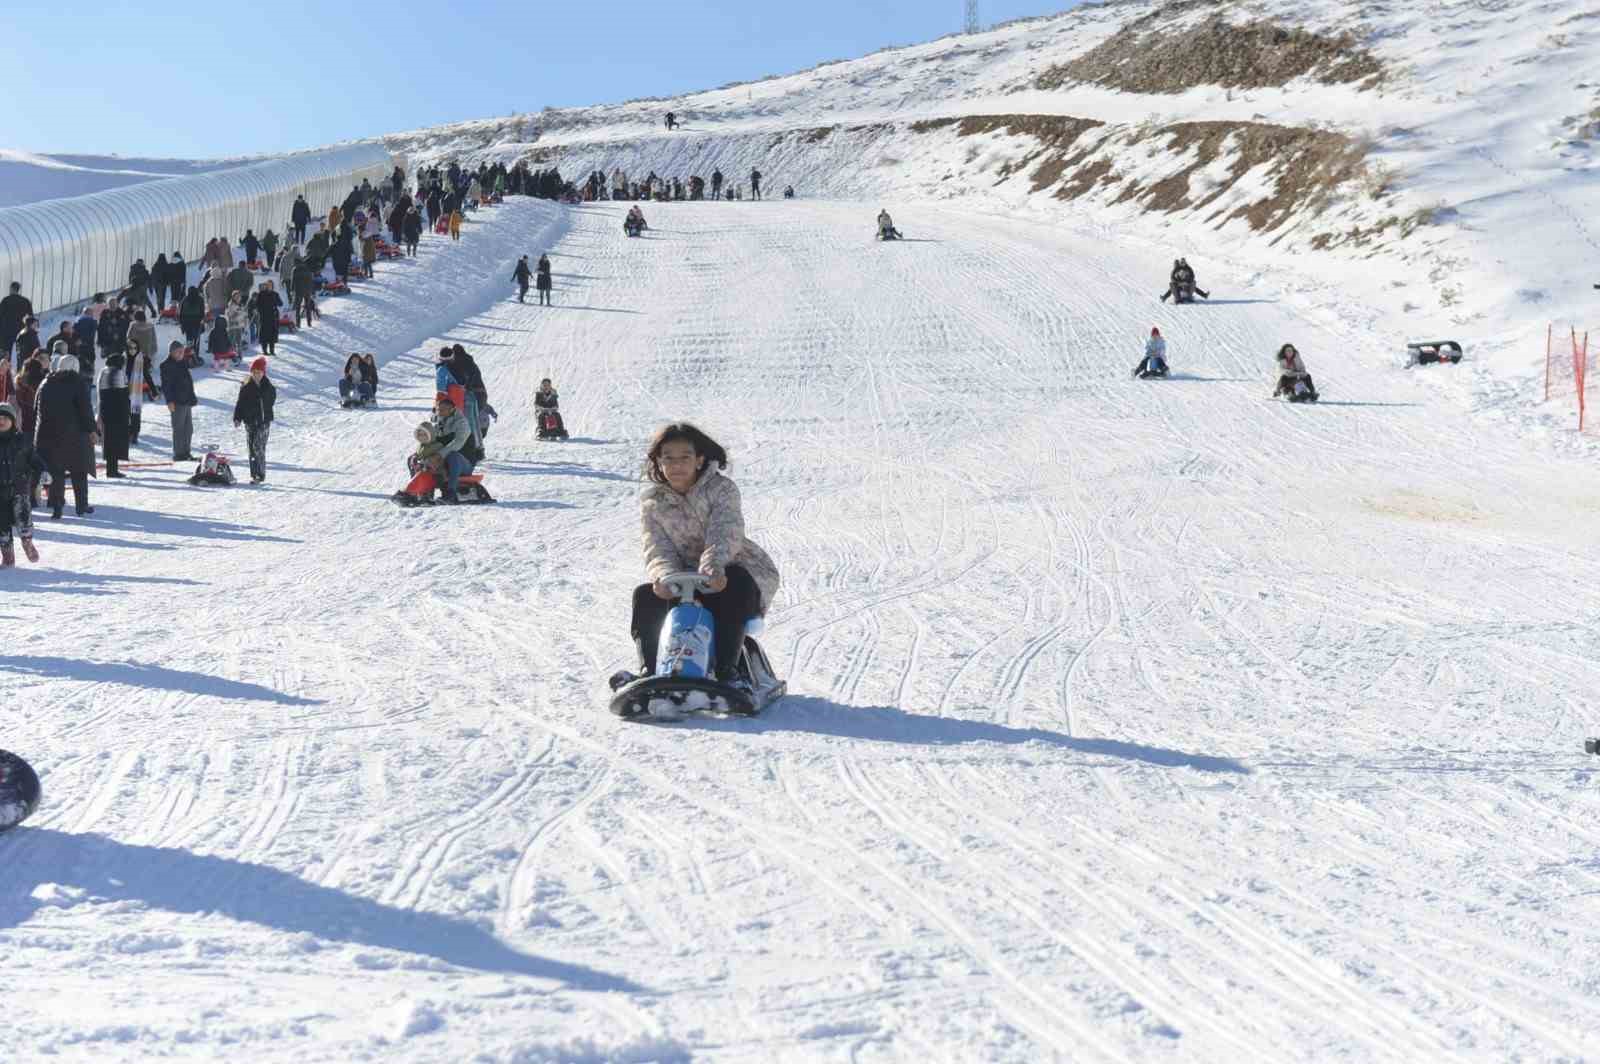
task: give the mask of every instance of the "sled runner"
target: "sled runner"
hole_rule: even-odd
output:
[[[22,758],[8,751],[0,750],[0,833],[21,824],[35,811],[41,799],[41,785],[35,770]]]
[[[762,626],[759,617],[746,625],[737,666],[737,683],[722,684],[711,676],[711,664],[715,658],[714,622],[709,611],[696,602],[696,595],[710,587],[708,578],[697,572],[679,572],[661,579],[680,599],[662,624],[655,675],[643,677],[620,671],[609,680],[614,693],[609,708],[614,715],[629,720],[676,721],[696,712],[754,717],[786,693],[786,682],[777,678],[766,655],[754,637]]]

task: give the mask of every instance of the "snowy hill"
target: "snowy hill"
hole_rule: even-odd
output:
[[[1600,19],[1579,0],[1441,0],[1431,3],[1110,3],[824,66],[803,73],[679,97],[467,123],[389,136],[390,147],[416,159],[526,159],[576,177],[596,168],[672,177],[720,169],[737,180],[760,167],[771,189],[793,183],[803,197],[954,202],[968,209],[1036,214],[1043,222],[1115,224],[1118,238],[1187,255],[1229,291],[1266,274],[1323,317],[1369,320],[1386,339],[1383,348],[1349,355],[1396,362],[1406,339],[1461,338],[1473,355],[1460,400],[1480,410],[1523,419],[1539,388],[1547,324],[1600,327],[1590,284],[1600,280],[1600,242],[1590,220],[1599,209]],[[1534,412],[1523,430],[1571,427],[1570,409]],[[661,118],[668,109],[681,115],[684,131],[666,134]]]
[[[1521,337],[1558,309],[1586,251],[1561,235],[1586,197],[1578,125],[1551,156],[1515,116],[1585,114],[1564,62],[1592,25],[1564,5],[1438,4],[1426,11],[1367,4],[1363,33],[1330,3],[1283,42],[1289,85],[1155,92],[1174,71],[1134,61],[1216,40],[1211,13],[1246,23],[1290,18],[1290,8],[1184,5],[1146,42],[1148,5],[1111,5],[670,102],[692,128],[658,132],[661,101],[406,134],[391,143],[416,161],[473,153],[615,167],[761,169],[807,199],[649,205],[644,239],[621,236],[622,203],[570,208],[518,198],[469,216],[461,242],[427,234],[417,260],[388,262],[281,345],[266,485],[197,489],[171,464],[165,412],[148,405],[130,479],[93,482],[91,518],[37,519],[42,563],[1,571],[0,742],[41,770],[46,803],[24,827],[0,836],[0,953],[23,978],[0,1026],[5,1059],[481,1062],[1582,1060],[1595,1056],[1599,774],[1580,741],[1597,733],[1600,472],[1561,416],[1535,403]],[[632,663],[628,600],[640,576],[638,473],[651,430],[692,418],[728,447],[748,529],[783,574],[763,640],[791,693],[760,719],[626,725],[608,715],[605,676]],[[446,342],[474,353],[498,414],[483,468],[497,506],[400,510],[391,505]],[[1277,230],[1251,223],[1294,155],[1232,175],[1256,134],[1183,129],[1194,122],[1253,122],[1356,139],[1369,126],[1397,176],[1385,198],[1334,185],[1325,208],[1294,196]],[[1406,211],[1449,186],[1453,211],[1379,249],[1317,238],[1378,211]],[[242,454],[232,371],[199,373],[195,440]],[[1398,368],[1405,316],[1471,336],[1462,367]],[[1324,396],[1313,408],[1272,402],[1272,350],[1296,341]],[[334,381],[350,351],[374,351],[382,380],[375,409],[341,410]],[[1180,308],[1155,301],[1180,239],[1215,298]],[[514,301],[511,264],[548,250],[555,268],[554,308]],[[571,442],[537,440],[532,393],[543,376],[558,383]],[[1152,324],[1168,337],[1173,379],[1129,378]],[[1114,155],[1106,174],[1149,174],[1134,198],[1082,178]],[[1200,56],[1207,77],[1259,79],[1259,62]],[[886,203],[911,240],[874,243],[871,216]],[[1179,196],[1161,181],[1213,151]],[[1075,73],[1144,86],[1039,85]]]

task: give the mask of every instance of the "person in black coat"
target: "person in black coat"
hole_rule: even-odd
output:
[[[423,224],[420,209],[414,204],[404,217],[403,224],[403,237],[408,256],[415,257],[422,232]]]
[[[14,343],[18,364],[25,362],[41,345],[38,329],[38,319],[30,315],[25,319],[22,331],[16,337]]]
[[[240,242],[244,250],[246,263],[259,261],[259,254],[261,243],[250,227],[246,232]]]
[[[40,387],[37,398],[36,445],[47,466],[51,479],[48,498],[53,520],[62,517],[66,476],[71,476],[76,513],[81,516],[94,512],[88,501],[88,468],[85,458],[92,462],[92,448],[96,440],[95,423],[88,390],[84,387],[77,359],[70,355],[60,355],[52,362],[52,372]]]
[[[130,268],[128,285],[123,294],[125,306],[129,308],[147,308],[152,314],[157,313],[157,309],[151,297],[152,275],[142,259],[138,259]]]
[[[174,341],[169,348],[169,354],[160,367],[161,390],[171,417],[173,461],[194,461],[191,453],[193,429],[193,411],[197,401],[192,374],[181,343]]]
[[[264,353],[269,356],[275,356],[275,345],[279,336],[279,323],[283,300],[275,289],[274,282],[267,280],[253,298],[258,319],[259,340]]]
[[[9,294],[0,299],[0,355],[8,355],[17,336],[21,332],[26,319],[34,313],[31,301],[21,295],[21,284],[13,281],[9,287]]]
[[[205,298],[198,286],[190,286],[179,306],[178,321],[187,343],[197,351],[206,313]]]
[[[525,302],[525,297],[531,283],[532,273],[527,260],[527,256],[523,255],[515,266],[512,280],[516,280],[519,290],[518,299],[519,303]]]
[[[107,478],[121,478],[127,476],[118,470],[118,462],[129,460],[131,420],[131,401],[125,353],[108,353],[100,374],[99,385],[100,407],[99,426]]]
[[[15,405],[9,402],[0,402],[0,567],[14,566],[13,529],[21,540],[25,555],[32,562],[39,561],[39,554],[33,544],[32,507],[33,487],[39,476],[47,471],[45,463],[35,450],[30,439],[21,431],[19,413]]]
[[[188,266],[180,252],[175,251],[167,266],[167,279],[171,303],[180,303],[188,288]]]
[[[539,295],[540,305],[551,305],[552,278],[551,273],[551,265],[547,255],[542,254],[537,266],[537,280],[536,285]]]
[[[249,378],[242,384],[233,413],[234,427],[246,427],[251,483],[262,483],[266,478],[266,458],[268,437],[274,414],[275,387],[267,376],[267,358],[258,356],[251,364]]]
[[[302,195],[297,197],[291,211],[292,231],[295,243],[304,244],[306,239],[306,231],[312,212]]]

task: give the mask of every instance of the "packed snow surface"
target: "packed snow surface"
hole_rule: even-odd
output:
[[[1400,371],[1364,326],[1306,312],[1318,297],[1246,275],[1202,275],[1210,304],[1161,306],[1167,256],[1111,230],[889,203],[907,243],[872,241],[873,202],[649,205],[644,239],[621,236],[621,205],[568,209],[521,199],[473,216],[459,245],[434,237],[282,345],[267,485],[192,489],[167,465],[93,485],[93,518],[39,523],[44,563],[7,572],[0,736],[42,771],[46,801],[32,822],[0,838],[0,949],[26,986],[7,998],[0,1053],[18,1058],[487,1061],[1580,1059],[1596,1051],[1600,799],[1580,739],[1596,722],[1600,477],[1590,465],[1462,410],[1437,390],[1452,368]],[[647,434],[671,418],[692,418],[729,447],[750,531],[784,573],[764,641],[792,693],[760,719],[626,725],[606,714],[605,676],[631,663],[626,604],[641,571],[636,488]],[[432,393],[432,350],[460,341],[482,365],[499,420],[488,439],[494,507],[401,511],[387,501]],[[1298,343],[1325,399],[1315,408],[1270,402],[1272,351]],[[383,379],[376,410],[341,411],[333,380],[350,350],[377,351]],[[196,438],[243,450],[227,419],[239,373],[203,374]],[[555,308],[508,300],[516,255],[550,250]],[[542,375],[556,380],[572,442],[537,442],[531,395]],[[1152,324],[1166,333],[1175,379],[1141,383],[1128,376]],[[137,461],[166,457],[166,419],[149,406]]]

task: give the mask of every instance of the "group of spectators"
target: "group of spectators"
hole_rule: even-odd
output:
[[[636,174],[632,180],[622,168],[616,168],[608,178],[602,170],[591,171],[577,197],[586,202],[607,200],[657,201],[744,200],[747,189],[750,200],[761,200],[763,175],[759,169],[751,169],[747,185],[727,180],[719,168],[713,170],[708,184],[705,178],[698,176],[664,178],[651,171],[640,180]],[[794,198],[793,185],[784,188],[784,198]]]

